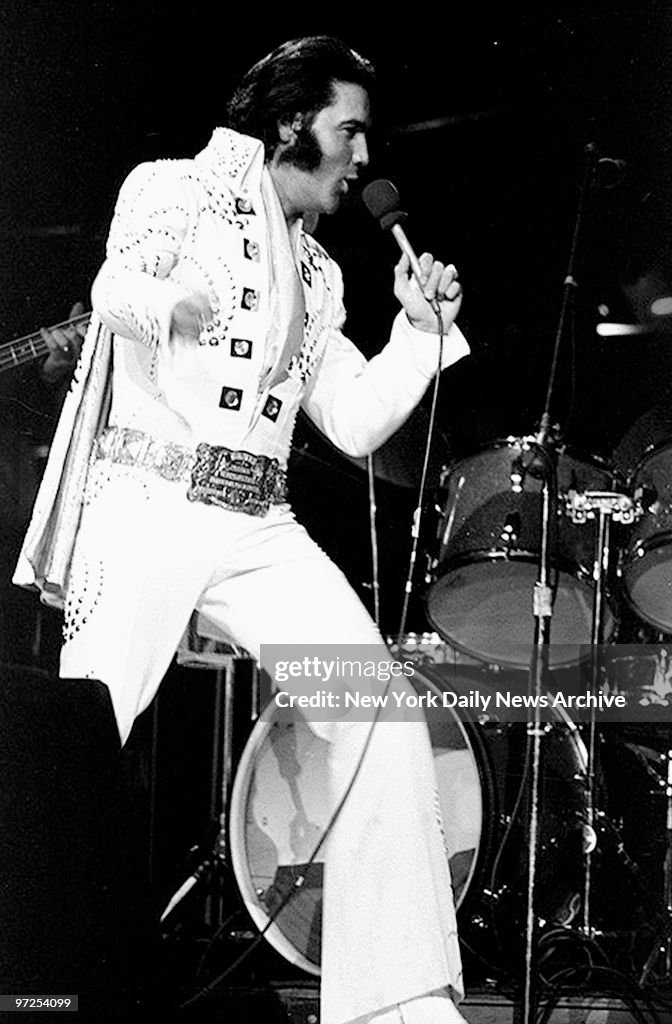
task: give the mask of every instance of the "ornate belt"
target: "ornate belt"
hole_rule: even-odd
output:
[[[158,441],[145,432],[131,428],[107,427],[95,442],[93,459],[107,459],[120,465],[137,466],[152,471],[168,481],[188,481],[187,499],[259,516],[266,514],[271,504],[279,504],[287,501],[287,476],[277,459],[200,442],[195,450],[174,443]]]

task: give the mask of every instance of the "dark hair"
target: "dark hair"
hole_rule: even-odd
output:
[[[270,157],[278,144],[278,123],[288,122],[298,113],[303,113],[303,126],[309,128],[318,112],[332,102],[335,82],[341,82],[360,85],[370,94],[375,80],[375,72],[372,64],[338,39],[328,36],[311,36],[285,42],[257,63],[246,73],[227,107],[229,126],[243,133],[261,139]]]

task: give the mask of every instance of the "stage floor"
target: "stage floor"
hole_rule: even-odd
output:
[[[318,983],[294,984],[275,982],[268,988],[231,988],[221,993],[219,1000],[213,1003],[208,1016],[201,1019],[217,1024],[235,1019],[236,1024],[252,1024],[262,1020],[267,1024],[320,1024]],[[643,1024],[672,1024],[672,1008],[668,997],[667,1006],[661,997],[647,1004],[642,998],[630,1006],[614,995],[584,994],[572,996],[564,996],[551,1006],[548,1001],[541,1001],[531,1019],[549,1024],[634,1024],[640,1020]],[[522,1024],[524,1017],[521,1005],[504,995],[484,989],[469,992],[460,1008],[468,1024]]]

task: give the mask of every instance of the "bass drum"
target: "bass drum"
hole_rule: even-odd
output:
[[[271,945],[291,963],[316,976],[320,971],[323,860],[321,854],[305,869],[333,811],[327,796],[327,746],[298,714],[291,722],[270,703],[257,722],[241,755],[232,791],[230,825],[232,861],[236,879],[249,914]],[[427,711],[462,943],[482,962],[504,970],[519,950],[525,915],[527,801],[521,796],[526,775],[526,719],[504,722],[441,706]],[[566,925],[575,912],[580,890],[582,825],[584,820],[586,751],[575,726],[561,710],[554,712],[544,738],[540,800],[540,854],[537,881],[537,912],[547,922]],[[418,693],[450,694],[467,699],[476,691],[492,695],[503,686],[503,675],[480,668],[455,668],[418,666],[412,682]],[[278,912],[284,896],[305,870],[305,881]],[[510,686],[524,694],[525,683],[516,677]]]
[[[453,647],[490,664],[514,668],[529,667],[534,639],[533,596],[541,547],[542,482],[528,475],[520,481],[520,468],[529,451],[529,439],[513,437],[496,441],[449,467],[442,476],[439,500],[438,553],[431,566],[431,582],[426,599],[427,615],[432,625]],[[596,540],[595,522],[576,524],[564,513],[562,497],[570,490],[611,491],[612,469],[596,458],[579,458],[565,450],[557,453],[558,516],[552,521],[550,553],[554,602],[548,663],[553,670],[578,663],[592,637],[593,572]],[[612,631],[614,616],[607,606],[604,627],[606,636]]]

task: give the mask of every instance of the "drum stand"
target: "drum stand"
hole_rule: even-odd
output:
[[[664,918],[655,936],[651,952],[645,964],[638,982],[642,986],[646,984],[657,962],[662,966],[662,978],[668,982],[672,982],[672,743],[663,757],[666,763],[665,793],[666,803],[666,844],[663,871]]]
[[[530,676],[530,691],[536,699],[532,703],[533,714],[528,720],[528,733],[532,738],[532,768],[530,786],[528,886],[527,890],[525,967],[522,1023],[529,1024],[533,1020],[536,1003],[534,957],[536,923],[534,909],[539,809],[538,805],[542,728],[540,712],[540,699],[543,681],[548,667],[548,648],[552,610],[552,592],[548,582],[550,570],[549,545],[551,510],[555,505],[551,495],[555,471],[554,458],[549,448],[537,443],[533,448],[537,453],[525,471],[537,476],[543,475],[541,550],[539,575],[534,592],[535,641]],[[609,565],[610,543],[610,526],[612,519],[626,523],[634,520],[634,504],[627,496],[614,492],[578,492],[570,490],[565,497],[565,511],[577,525],[598,517],[598,537],[594,571],[595,585],[592,620],[591,645],[591,695],[596,697],[599,689],[602,645],[605,580]],[[592,855],[596,846],[595,797],[596,701],[591,701],[589,728],[588,757],[585,782],[586,796],[586,820],[584,824],[583,863],[583,933],[589,938],[593,937],[590,920],[592,873]]]
[[[212,651],[191,653],[188,657],[178,651],[178,662],[184,666],[215,671],[215,698],[212,759],[213,769],[210,802],[211,820],[217,822],[217,832],[209,853],[171,897],[161,915],[160,922],[166,921],[196,885],[205,882],[208,888],[205,909],[205,923],[208,928],[219,929],[225,920],[227,891],[231,875],[228,848],[228,817],[230,796],[233,779],[234,752],[233,748],[234,692],[235,669],[238,662],[246,660],[243,654],[217,650],[225,645],[211,644]],[[252,721],[258,716],[259,697],[255,675],[251,714]]]
[[[598,533],[594,573],[595,587],[592,617],[590,695],[596,699],[600,689],[600,678],[602,646],[604,641],[603,630],[605,581],[609,569],[610,553],[610,529],[612,521],[631,524],[635,517],[635,506],[628,496],[615,492],[578,492],[570,490],[565,497],[565,511],[575,524],[582,524],[589,520],[598,518]],[[585,790],[586,794],[586,817],[583,848],[584,859],[582,932],[586,937],[593,938],[591,914],[592,857],[597,844],[597,834],[595,826],[595,770],[597,727],[596,714],[596,700],[591,701],[588,729],[588,753]]]

